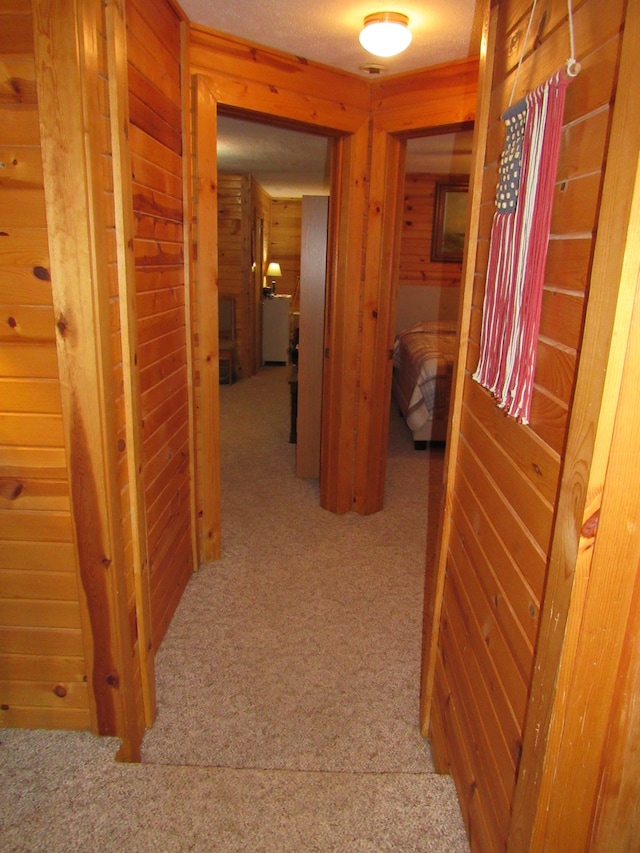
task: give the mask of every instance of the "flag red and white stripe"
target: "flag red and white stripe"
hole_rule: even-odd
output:
[[[489,262],[484,300],[479,362],[473,378],[489,390],[508,414],[524,423],[528,423],[532,398],[545,269],[563,117],[566,87],[569,80],[561,70],[503,115],[507,128],[507,138],[501,160],[499,185],[496,194],[496,211],[492,225]]]

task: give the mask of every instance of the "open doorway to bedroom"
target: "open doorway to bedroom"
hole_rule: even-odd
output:
[[[451,132],[429,135],[407,141],[397,294],[392,395],[392,417],[403,417],[416,450],[423,450],[432,444],[446,441],[452,368],[457,348],[457,325],[469,175],[471,169],[472,129],[466,128]]]

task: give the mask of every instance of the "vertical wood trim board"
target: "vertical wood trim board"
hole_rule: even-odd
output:
[[[202,474],[200,505],[204,522],[201,545],[201,559],[205,561],[219,558],[221,550],[220,475],[218,324],[218,266],[217,243],[218,200],[217,189],[217,158],[215,145],[210,142],[216,138],[217,106],[207,79],[199,75],[194,78],[195,123],[196,129],[194,148],[195,160],[194,180],[196,187],[196,244],[198,249],[196,271],[198,294],[197,326],[198,330],[198,358],[200,378],[200,403]]]
[[[95,703],[95,731],[121,737],[120,759],[138,760],[142,733],[141,716],[135,706],[136,690],[131,662],[133,645],[128,616],[126,574],[116,474],[114,400],[109,332],[103,188],[97,177],[102,175],[98,86],[100,69],[97,45],[102,4],[76,4],[38,1],[34,3],[34,27],[45,191],[59,367],[62,383],[62,410],[68,458],[75,544],[78,552],[80,581],[83,592],[83,633],[87,649],[91,690]]]
[[[368,120],[354,133],[335,144],[331,197],[337,201],[330,205],[330,233],[332,237],[327,274],[327,296],[325,316],[325,360],[323,375],[320,499],[324,508],[337,513],[344,513],[353,510],[354,494],[354,471],[356,439],[355,429],[358,403],[358,389],[354,387],[353,378],[358,375],[359,359],[359,320],[361,309],[363,270],[363,250],[365,242],[369,161],[369,124]]]
[[[133,239],[134,229],[131,205],[132,192],[131,161],[128,143],[129,123],[127,88],[126,26],[121,5],[110,1],[106,5],[108,78],[111,120],[111,139],[119,304],[122,333],[122,379],[124,395],[126,456],[128,473],[127,493],[131,524],[131,550],[135,583],[135,600],[134,607],[140,658],[142,692],[145,712],[145,725],[152,726],[156,710],[154,647],[151,606],[145,494],[143,475],[143,448],[138,357],[137,316]]]
[[[383,507],[386,466],[386,452],[389,424],[389,401],[391,397],[392,362],[400,239],[406,145],[398,138],[380,129],[374,120],[372,128],[371,161],[385,166],[372,169],[368,202],[366,248],[361,328],[360,395],[357,415],[354,496],[354,509],[363,515],[378,511]]]
[[[191,553],[193,571],[200,565],[198,530],[197,484],[198,480],[197,459],[198,423],[196,377],[195,370],[196,358],[195,321],[196,311],[195,290],[193,278],[194,268],[194,242],[193,223],[194,195],[192,161],[192,110],[191,77],[189,67],[189,28],[183,20],[180,25],[181,41],[181,84],[182,102],[181,107],[183,152],[182,161],[182,188],[184,209],[183,230],[185,290],[185,326],[189,331],[186,356],[189,423],[189,456],[191,535]]]

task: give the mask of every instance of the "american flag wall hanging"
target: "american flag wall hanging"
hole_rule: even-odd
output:
[[[566,87],[570,79],[564,68],[506,111],[502,117],[506,128],[505,145],[501,156],[499,180],[495,198],[496,209],[491,231],[489,260],[484,300],[479,361],[473,378],[490,391],[508,414],[525,424],[529,422],[546,260],[563,117]]]

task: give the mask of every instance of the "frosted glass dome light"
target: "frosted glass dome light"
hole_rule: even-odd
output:
[[[395,56],[405,50],[410,44],[412,36],[408,26],[408,17],[402,13],[392,12],[377,12],[366,16],[364,20],[364,27],[360,33],[359,40],[362,46],[369,52],[376,56],[383,57]]]

